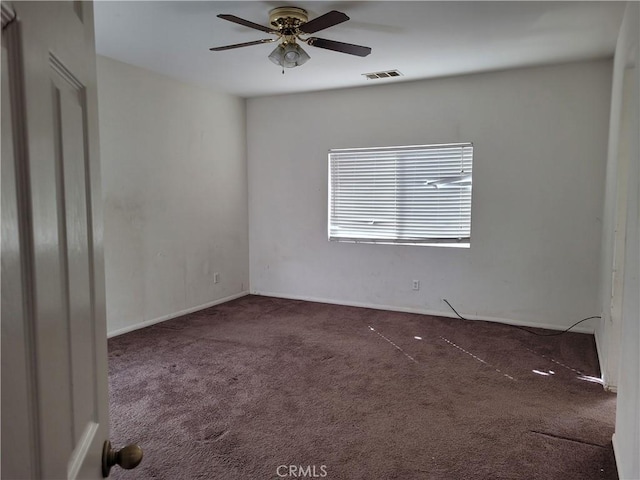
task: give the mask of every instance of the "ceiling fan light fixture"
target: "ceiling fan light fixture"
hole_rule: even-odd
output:
[[[309,55],[296,43],[287,43],[285,44],[281,44],[276,47],[268,57],[272,62],[285,68],[291,68],[302,65],[310,59]]]
[[[270,61],[277,65],[282,65],[282,64],[284,57],[284,48],[282,45],[278,45],[271,53],[268,57]]]

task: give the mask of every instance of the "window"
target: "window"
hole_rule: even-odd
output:
[[[473,147],[471,143],[454,144],[367,148],[334,149],[329,151],[329,217],[328,226],[329,240],[348,242],[407,244],[445,244],[469,247],[470,237]]]

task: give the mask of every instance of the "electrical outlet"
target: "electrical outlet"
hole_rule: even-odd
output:
[[[412,288],[415,292],[416,291],[420,290],[420,281],[418,280],[413,280],[412,284]]]
[[[214,272],[213,277],[213,283],[215,284],[219,283],[220,279],[220,274],[218,272]]]

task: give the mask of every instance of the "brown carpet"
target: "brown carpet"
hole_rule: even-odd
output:
[[[615,411],[615,395],[604,392],[602,386],[579,377],[599,377],[593,335],[571,333],[554,337],[539,337],[505,325],[254,296],[249,296],[109,340],[112,441],[118,447],[130,441],[142,445],[146,458],[135,471],[112,470],[113,479],[244,479],[317,478],[354,480],[417,479],[617,479],[611,444]]]

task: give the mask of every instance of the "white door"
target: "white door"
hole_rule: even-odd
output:
[[[2,478],[70,478],[101,479],[102,448],[109,435],[104,274],[102,243],[102,207],[98,144],[96,79],[92,3],[72,1],[2,3],[2,63]]]

